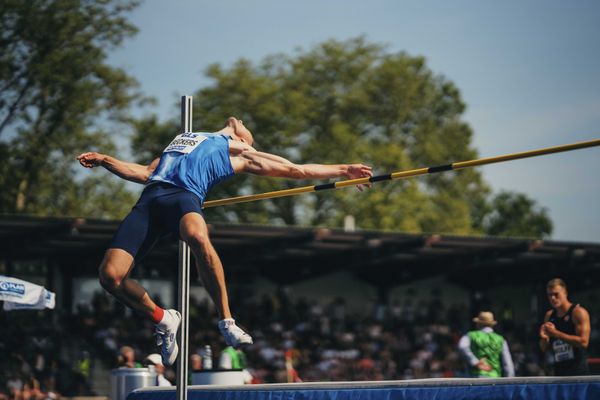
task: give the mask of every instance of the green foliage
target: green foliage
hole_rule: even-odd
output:
[[[525,237],[538,238],[548,237],[552,232],[553,226],[546,209],[537,205],[535,201],[524,194],[504,191],[496,195],[491,202],[491,207],[492,211],[486,216],[483,223],[486,233],[495,236]]]
[[[89,196],[84,189],[96,181],[83,182],[80,186],[75,183],[74,158],[80,152],[88,150],[114,151],[113,138],[107,132],[114,130],[114,124],[125,120],[124,112],[137,96],[135,90],[137,83],[123,71],[106,64],[107,52],[137,31],[124,17],[137,3],[133,1],[46,0],[19,1],[7,0],[0,3],[0,46],[3,50],[0,55],[0,135],[3,158],[0,180],[4,186],[0,200],[0,212],[52,215],[74,214],[86,209],[97,215],[96,206],[104,205],[114,195],[107,190],[114,189],[123,195],[124,186],[110,182],[105,188],[92,191],[95,196]],[[113,217],[122,215],[122,210],[112,207],[104,215]],[[76,206],[77,202],[86,202],[85,206]]]
[[[307,51],[300,50],[295,56],[277,55],[267,57],[257,66],[242,58],[229,69],[214,64],[205,71],[214,83],[195,94],[194,115],[194,130],[219,130],[228,116],[235,114],[253,131],[258,149],[282,155],[298,163],[365,163],[373,166],[376,174],[476,158],[478,153],[471,145],[472,130],[461,118],[465,106],[456,87],[443,76],[436,75],[426,67],[424,58],[410,56],[404,53],[388,54],[382,46],[367,43],[363,37],[343,42],[330,40]],[[467,234],[479,231],[489,190],[476,169],[378,185],[375,189],[361,193],[351,189],[333,192],[250,203],[206,210],[211,218],[241,222],[341,226],[345,214],[353,214],[360,228],[412,231],[431,231]],[[213,190],[211,199],[281,189],[316,183],[243,176],[239,176]],[[136,147],[145,142],[143,160],[150,154],[158,155],[177,130],[178,122],[161,124],[148,118],[144,130],[139,132]]]
[[[135,156],[137,161],[143,164],[148,164],[154,159],[159,156],[164,148],[170,141],[181,129],[180,124],[174,121],[168,121],[163,123],[159,122],[156,115],[152,115],[147,117],[132,121],[134,129],[136,133],[132,139],[132,148],[135,149]]]
[[[122,182],[93,175],[82,181],[77,179],[74,158],[81,151],[92,150],[115,153],[114,143],[127,140],[116,127],[126,123],[134,126],[133,145],[139,162],[148,162],[158,155],[179,129],[179,120],[160,122],[154,115],[140,120],[129,119],[125,113],[136,98],[145,101],[136,91],[137,82],[123,71],[106,64],[107,53],[137,31],[127,20],[125,15],[137,5],[137,1],[54,0],[0,1],[0,140],[0,212],[118,218],[126,214],[134,199]],[[292,56],[272,55],[256,65],[242,58],[229,68],[214,64],[205,71],[214,83],[196,92],[194,114],[196,130],[217,131],[231,113],[242,119],[255,134],[257,148],[284,156],[298,163],[368,163],[378,174],[478,157],[471,144],[472,130],[461,118],[465,106],[454,83],[428,69],[424,57],[413,57],[403,53],[389,54],[383,47],[358,38],[342,42],[331,40]],[[360,228],[418,232],[429,231],[465,234],[483,232],[501,235],[537,236],[550,234],[552,225],[545,212],[522,194],[501,194],[489,203],[489,190],[477,171],[472,169],[377,185],[376,189],[361,193],[346,190],[208,209],[207,214],[213,219],[237,222],[340,226],[345,215],[353,214]],[[315,183],[263,178],[243,175],[213,189],[212,199],[288,188]]]

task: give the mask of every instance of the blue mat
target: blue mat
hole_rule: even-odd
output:
[[[431,379],[400,381],[312,383],[290,384],[276,384],[229,386],[188,386],[188,400],[370,400],[510,400],[516,399],[555,400],[595,400],[600,399],[600,377],[570,377],[566,378],[546,377],[530,378],[470,379]],[[149,388],[139,389],[128,395],[127,400],[176,400],[176,389],[172,388]]]

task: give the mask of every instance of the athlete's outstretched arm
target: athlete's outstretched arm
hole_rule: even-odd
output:
[[[263,176],[278,177],[283,177],[297,179],[325,179],[330,178],[345,177],[349,179],[368,177],[372,176],[372,172],[371,167],[361,164],[336,164],[332,165],[316,164],[295,164],[285,158],[268,153],[260,152],[253,149],[244,151],[238,155],[231,158],[233,167],[235,172],[245,172]]]
[[[122,161],[110,156],[95,152],[87,152],[78,156],[77,159],[82,166],[86,168],[92,168],[97,166],[101,166],[123,179],[142,184],[146,183],[148,179],[159,163],[159,158],[154,159],[149,165],[144,165]]]

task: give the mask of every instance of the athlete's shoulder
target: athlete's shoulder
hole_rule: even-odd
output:
[[[579,321],[585,320],[589,320],[589,314],[587,310],[582,306],[578,303],[574,308],[572,314],[574,319],[578,320]]]
[[[230,153],[232,156],[236,156],[242,154],[240,153],[249,152],[256,152],[256,150],[251,146],[244,142],[236,140],[230,140],[229,143],[229,147]]]

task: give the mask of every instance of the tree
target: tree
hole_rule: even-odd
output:
[[[219,129],[229,114],[236,114],[254,132],[258,148],[286,156],[296,162],[318,162],[322,163],[363,162],[374,166],[376,174],[473,158],[478,154],[471,146],[471,128],[460,119],[465,107],[455,86],[444,77],[433,74],[426,66],[423,57],[412,57],[404,53],[388,54],[382,46],[367,43],[363,37],[343,42],[331,40],[293,57],[281,55],[267,57],[257,66],[242,58],[229,69],[213,64],[206,73],[215,83],[196,92],[194,108],[194,127],[209,130]],[[220,219],[242,222],[340,226],[345,215],[353,214],[361,228],[413,231],[473,232],[473,217],[488,190],[477,170],[466,171],[378,185],[376,189],[362,193],[350,190],[272,200],[206,210],[207,214]],[[313,183],[240,176],[210,193],[212,198],[287,188]],[[144,141],[138,140],[135,146],[145,144],[146,153],[158,155],[177,129],[177,123],[164,123],[163,129],[144,130]]]
[[[495,236],[529,237],[534,238],[541,238],[549,236],[552,232],[553,226],[546,209],[537,205],[534,200],[521,193],[503,191],[496,195],[491,202],[491,211],[484,219],[483,225],[487,234]]]
[[[373,166],[376,174],[477,158],[477,151],[471,146],[472,130],[462,119],[465,106],[455,85],[443,76],[434,74],[427,66],[424,58],[402,53],[389,54],[383,46],[369,43],[362,37],[341,42],[330,40],[293,56],[275,55],[267,57],[257,65],[241,58],[230,69],[214,64],[205,71],[213,84],[196,91],[194,107],[194,130],[214,131],[220,129],[226,118],[232,114],[240,118],[254,132],[257,148],[285,156],[298,163],[313,162],[326,163],[363,162]],[[266,223],[341,226],[346,215],[353,214],[360,228],[404,231],[468,234],[483,232],[483,219],[489,211],[489,188],[475,168],[412,179],[377,184],[376,188],[362,193],[349,189],[249,203],[205,210],[209,218],[246,223]],[[209,198],[220,198],[319,183],[269,179],[243,175],[213,189]],[[179,129],[177,120],[161,123],[149,117],[142,121],[135,145],[142,149],[145,162],[158,155]]]
[[[108,182],[111,194],[99,187],[94,197],[80,191],[92,182],[77,182],[74,171],[74,158],[78,152],[89,149],[115,151],[112,138],[107,132],[114,124],[126,121],[124,112],[139,94],[135,92],[138,83],[121,69],[111,67],[106,63],[107,53],[137,31],[124,16],[136,6],[136,1],[56,0],[35,0],[29,1],[7,0],[0,3],[0,46],[3,50],[0,54],[0,148],[3,159],[0,178],[3,189],[0,199],[0,212],[10,212],[52,215],[72,214],[87,209],[87,216],[120,216],[130,207],[132,198],[122,183]],[[106,203],[116,195],[123,196],[121,201],[113,205],[108,213],[93,205]]]

